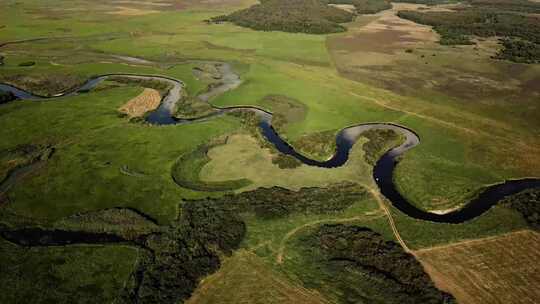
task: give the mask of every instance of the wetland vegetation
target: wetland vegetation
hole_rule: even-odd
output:
[[[50,99],[14,101],[13,94],[0,94],[0,266],[0,303],[18,303],[31,297],[35,303],[235,303],[244,302],[287,303],[455,303],[454,296],[438,289],[441,277],[426,265],[422,251],[538,227],[537,188],[508,197],[477,217],[460,224],[437,223],[412,218],[398,210],[379,191],[372,171],[383,153],[406,142],[401,132],[377,128],[357,134],[343,165],[335,168],[314,167],[279,151],[260,130],[261,117],[248,109],[196,120],[223,107],[256,107],[269,111],[274,132],[300,154],[322,163],[337,151],[336,135],[346,127],[363,123],[386,122],[412,129],[423,141],[399,158],[391,181],[415,208],[443,214],[461,208],[488,186],[505,180],[540,176],[539,127],[538,3],[519,0],[479,1],[415,1],[429,6],[374,0],[283,0],[151,1],[22,1],[7,1],[0,13],[0,81]],[[169,113],[174,124],[158,126],[145,122],[146,109],[139,119],[129,119],[120,109],[149,90],[165,98],[172,87],[164,82],[112,76],[92,89],[59,98],[54,96],[78,88],[89,79],[107,74],[157,75],[182,81],[181,97]],[[534,287],[536,266],[528,264],[533,271],[519,273]],[[497,273],[498,284],[510,286],[507,272]],[[534,300],[534,290],[520,289],[522,297]],[[225,63],[233,73],[223,73]],[[512,265],[501,256],[500,264]]]

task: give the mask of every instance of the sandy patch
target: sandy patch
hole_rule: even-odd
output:
[[[461,208],[462,206],[463,205],[459,205],[451,208],[441,209],[439,209],[429,210],[429,212],[437,214],[441,214],[441,215],[449,213],[457,210]]]
[[[366,66],[391,64],[395,59],[395,54],[403,54],[407,48],[415,48],[422,45],[435,45],[439,39],[439,35],[433,31],[431,27],[418,24],[411,21],[399,18],[396,14],[400,10],[417,10],[422,5],[395,3],[392,9],[383,11],[369,17],[369,19],[363,19],[350,25],[346,33],[328,38],[328,44],[331,51],[336,58],[340,70],[346,69],[350,70],[351,66],[359,67]]]
[[[159,2],[147,1],[126,0],[116,0],[111,2],[113,3],[111,4],[117,5],[136,4],[134,5],[148,6],[167,7],[172,6],[172,3]]]
[[[533,231],[525,230],[494,237],[461,242],[453,244],[419,250],[414,253],[423,265],[438,287],[451,293],[455,296],[460,304],[501,303],[513,303],[534,304],[540,297],[540,263],[540,234]]]
[[[346,4],[327,4],[330,6],[347,11],[352,13],[356,11],[355,7],[354,5]]]
[[[118,15],[125,16],[138,16],[159,13],[157,10],[143,9],[132,8],[123,6],[117,6],[114,11],[108,12],[108,14]]]
[[[399,10],[418,10],[422,5],[399,3],[393,3],[393,8],[379,13],[380,17],[363,28],[361,32],[370,33],[376,33],[382,31],[390,31],[399,32],[403,37],[415,40],[427,42],[433,42],[438,41],[438,35],[428,26],[421,25],[408,20],[402,19],[396,15]]]
[[[161,97],[158,91],[150,88],[145,88],[141,94],[134,98],[129,101],[120,108],[119,111],[128,115],[128,117],[141,117],[147,112],[157,109],[159,106],[161,101]]]

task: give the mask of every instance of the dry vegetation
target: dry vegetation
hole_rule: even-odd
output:
[[[314,291],[306,289],[291,282],[282,275],[273,270],[267,265],[256,255],[246,251],[239,251],[229,258],[224,260],[220,270],[216,273],[203,280],[193,295],[187,302],[187,304],[206,304],[217,303],[221,304],[232,303],[263,303],[268,304],[287,303],[310,304],[329,303],[318,293]]]
[[[498,303],[513,303],[534,304],[540,297],[540,291],[538,287],[540,283],[540,267],[538,263],[540,259],[540,234],[534,231],[524,230],[496,237],[463,242],[420,250],[415,253],[439,288],[449,291],[463,304]]]
[[[138,16],[159,13],[159,11],[155,10],[147,9],[143,9],[133,8],[122,6],[117,6],[115,10],[108,13],[111,14],[125,16]]]
[[[146,88],[141,94],[134,98],[129,101],[120,108],[119,111],[126,114],[130,118],[143,116],[147,112],[154,110],[159,107],[161,99],[159,92],[157,90],[153,89]]]

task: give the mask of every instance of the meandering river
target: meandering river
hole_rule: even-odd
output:
[[[372,129],[390,129],[403,135],[405,139],[400,145],[389,150],[377,161],[373,171],[373,177],[381,192],[396,208],[412,218],[436,222],[455,223],[461,223],[481,215],[506,196],[514,194],[529,188],[540,187],[540,179],[533,178],[506,181],[500,184],[490,186],[459,210],[444,214],[431,213],[420,209],[413,205],[398,191],[393,179],[394,170],[398,161],[398,157],[403,155],[409,150],[420,144],[420,138],[413,130],[396,124],[388,123],[364,123],[342,129],[336,136],[336,152],[330,159],[322,162],[307,157],[298,152],[282,139],[272,126],[272,113],[261,108],[246,106],[220,108],[212,105],[215,111],[210,114],[194,119],[179,119],[174,117],[177,105],[181,99],[183,90],[185,86],[182,81],[168,77],[153,75],[115,74],[107,74],[90,79],[78,89],[53,96],[56,98],[75,95],[91,90],[103,81],[111,77],[122,77],[140,80],[155,80],[168,83],[171,87],[158,108],[147,116],[147,122],[157,125],[162,125],[196,123],[229,112],[242,110],[253,111],[260,119],[260,126],[262,134],[280,152],[294,157],[306,165],[329,168],[342,166],[347,162],[351,148],[363,132]],[[233,70],[230,64],[226,63],[207,62],[215,65],[222,76],[218,85],[211,88],[206,92],[197,96],[200,102],[207,102],[212,98],[238,87],[242,82],[240,78]],[[11,85],[5,84],[0,84],[0,90],[12,92],[18,99],[35,100],[43,100],[51,98],[36,95]]]

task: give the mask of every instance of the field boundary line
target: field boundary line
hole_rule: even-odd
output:
[[[500,239],[510,237],[511,235],[529,233],[533,233],[536,237],[540,236],[539,232],[526,228],[524,229],[512,231],[497,235],[480,238],[474,239],[465,240],[447,244],[433,246],[419,249],[414,251],[414,253],[422,253],[442,249],[454,247],[458,247],[463,245],[476,243],[480,243],[499,240]]]

